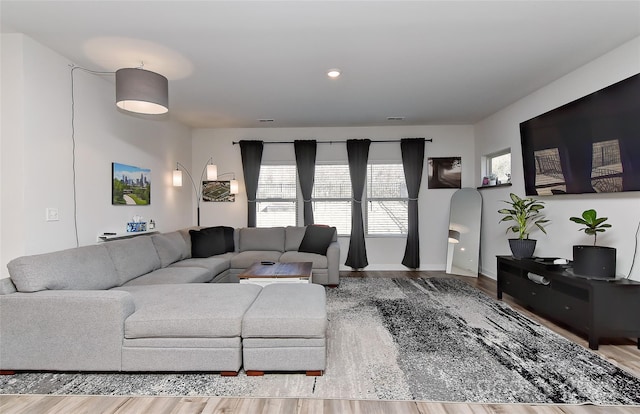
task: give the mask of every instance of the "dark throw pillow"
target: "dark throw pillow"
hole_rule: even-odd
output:
[[[226,226],[220,226],[223,228],[224,236],[225,240],[226,252],[232,252],[235,250],[234,237],[234,228]]]
[[[204,258],[216,255],[226,253],[226,246],[223,228],[209,228],[209,229],[197,230],[190,230],[189,233],[191,237],[192,248],[191,251],[193,258]]]
[[[216,232],[221,229],[224,233],[225,247],[225,252],[232,252],[235,250],[234,237],[234,228],[226,226],[217,226],[213,227],[208,227],[199,230],[205,232],[212,231]]]
[[[306,227],[303,239],[298,249],[299,252],[305,252],[325,255],[329,246],[333,239],[336,229],[334,227],[315,225],[310,225]]]

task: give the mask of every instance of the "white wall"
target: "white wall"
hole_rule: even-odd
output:
[[[22,71],[22,35],[2,35],[0,65],[1,69],[0,84],[1,95],[0,104],[0,196],[0,268],[0,278],[7,274],[5,264],[8,258],[18,256],[23,250],[18,246],[24,245],[24,234],[20,225],[24,222],[24,188],[21,180],[15,178],[20,170],[23,157],[23,146],[14,137],[23,136],[23,107],[24,103],[21,91],[23,82]]]
[[[6,263],[17,256],[53,251],[76,246],[74,215],[73,169],[71,115],[71,62],[26,36],[15,34],[2,34],[2,159],[1,244],[2,276],[7,277]],[[190,167],[191,149],[191,130],[169,118],[149,120],[120,112],[115,108],[114,76],[97,76],[77,69],[74,73],[75,119],[75,154],[78,245],[96,244],[97,235],[107,231],[126,231],[126,223],[135,215],[153,218],[161,231],[172,230],[190,225],[191,200],[179,197],[171,185],[171,172],[177,158]],[[151,206],[111,206],[111,162],[117,162],[151,169]],[[58,208],[60,221],[45,222],[45,210],[49,207]]]
[[[201,207],[201,225],[226,225],[242,227],[247,225],[247,201],[244,187],[239,146],[231,144],[242,139],[254,139],[267,141],[292,141],[296,139],[315,139],[319,141],[336,141],[368,138],[372,140],[397,139],[405,137],[419,137],[432,138],[434,142],[426,144],[424,171],[419,201],[420,249],[421,269],[432,270],[441,270],[445,269],[450,199],[455,189],[427,189],[427,157],[462,156],[462,186],[476,186],[474,154],[473,128],[469,126],[407,126],[402,127],[301,128],[219,129],[202,129],[193,131],[193,176],[199,177],[208,158],[212,155],[219,172],[234,172],[240,183],[240,191],[234,203],[203,203]],[[366,238],[369,265],[366,270],[382,270],[407,269],[401,264],[407,238],[387,237]],[[402,162],[399,143],[373,143],[370,148],[369,160],[374,162],[389,161]],[[295,163],[293,145],[268,145],[264,146],[263,163]],[[318,148],[316,161],[320,163],[347,162],[346,146],[342,144],[320,144]],[[348,249],[348,238],[340,237],[342,255],[341,264],[345,262]]]
[[[496,255],[510,254],[504,224],[497,224],[501,217],[496,213],[504,204],[499,201],[508,199],[509,191],[524,196],[524,186],[519,128],[519,124],[524,121],[640,72],[640,41],[639,37],[526,97],[475,125],[476,147],[476,158],[509,147],[512,151],[512,187],[483,190],[483,214],[481,244],[482,248],[481,265],[482,273],[496,278]],[[546,213],[551,222],[547,229],[548,235],[537,232],[531,235],[538,240],[535,254],[539,256],[572,258],[572,246],[576,244],[590,244],[592,240],[579,231],[577,225],[569,221],[569,217],[578,216],[587,208],[595,208],[599,216],[608,217],[613,227],[598,238],[598,244],[617,248],[617,273],[627,275],[630,269],[634,252],[636,229],[640,220],[640,191],[614,194],[593,194],[541,197],[546,204]],[[640,263],[636,263],[631,279],[640,280]],[[480,175],[479,165],[476,173]]]

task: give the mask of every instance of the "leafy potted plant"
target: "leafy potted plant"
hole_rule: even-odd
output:
[[[529,238],[529,233],[537,228],[546,234],[544,225],[549,222],[540,211],[544,208],[544,203],[532,198],[521,198],[514,193],[510,193],[510,197],[511,201],[503,201],[511,207],[498,210],[498,213],[506,215],[499,222],[512,221],[515,223],[509,225],[506,232],[517,233],[518,237],[509,239],[509,244],[514,258],[519,259],[532,257],[535,249],[536,240]]]
[[[597,246],[597,234],[605,232],[607,228],[612,228],[610,224],[604,222],[609,219],[606,217],[597,217],[597,213],[594,209],[584,210],[581,217],[570,217],[570,220],[583,226],[579,231],[583,231],[588,235],[592,235],[594,238],[593,245],[573,245],[573,270],[575,274],[594,277],[611,278],[615,278],[616,262],[616,249],[611,247]]]

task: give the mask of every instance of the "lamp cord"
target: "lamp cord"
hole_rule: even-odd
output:
[[[632,259],[632,263],[627,276],[626,275],[626,279],[629,279],[632,273],[635,264],[638,247],[638,235],[640,232],[640,221],[639,221],[635,234],[635,238],[634,253]]]
[[[72,170],[73,202],[73,211],[74,231],[76,247],[79,247],[78,223],[77,214],[77,199],[76,168],[76,150],[75,127],[75,109],[74,86],[74,71],[77,69],[96,75],[114,74],[116,72],[102,72],[90,70],[85,68],[70,64],[71,70],[70,69],[71,85],[71,130],[72,152]]]

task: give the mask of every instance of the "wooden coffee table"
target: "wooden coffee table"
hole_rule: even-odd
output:
[[[304,262],[282,263],[278,262],[271,264],[265,264],[265,262],[257,262],[243,272],[239,275],[240,283],[253,283],[263,285],[274,283],[310,283],[312,278],[312,262]]]

